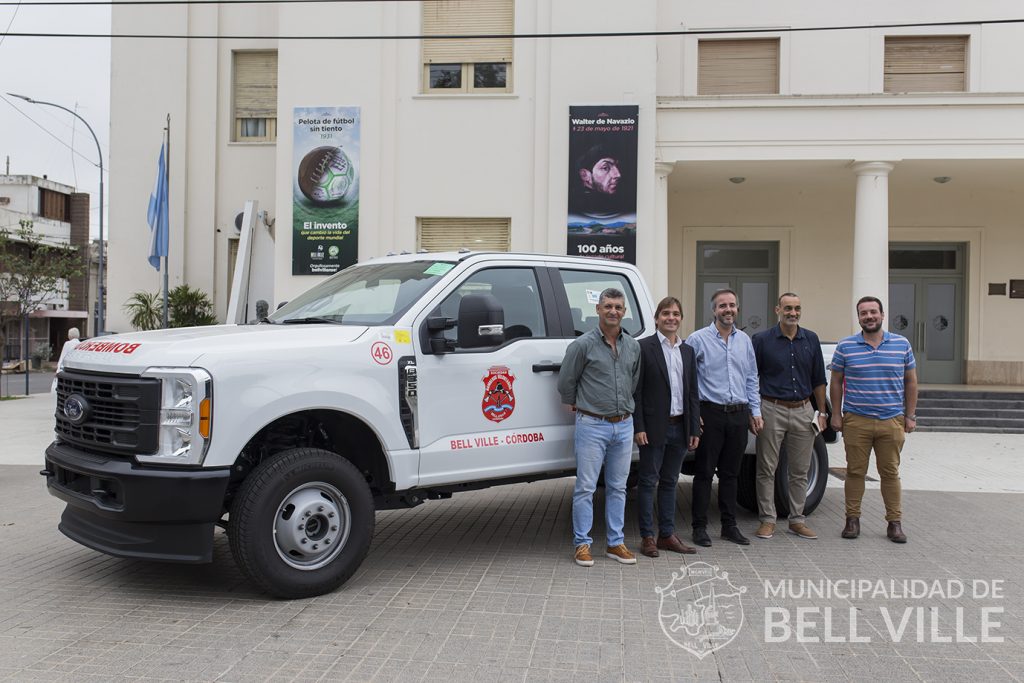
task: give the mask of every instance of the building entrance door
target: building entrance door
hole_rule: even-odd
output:
[[[774,307],[778,294],[778,242],[698,242],[696,319],[701,321],[704,327],[712,322],[710,296],[719,289],[728,288],[737,292],[739,300],[739,319],[736,325],[750,336],[775,324]]]
[[[919,382],[924,383],[957,384],[963,383],[964,271],[965,244],[890,244],[889,260],[890,264],[888,330],[908,337],[913,347],[917,364]]]

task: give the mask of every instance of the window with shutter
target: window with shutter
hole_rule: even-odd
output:
[[[276,142],[277,112],[277,87],[278,57],[276,51],[240,51],[233,53],[233,88],[234,126],[232,140],[242,142]]]
[[[929,92],[966,92],[966,61],[968,36],[917,36],[885,37],[884,77],[884,93]]]
[[[70,195],[65,194],[51,190],[40,188],[39,193],[39,215],[44,218],[65,222],[70,222],[71,207],[71,199]]]
[[[510,218],[447,218],[425,217],[418,219],[417,249],[432,252],[456,251],[462,247],[476,251],[495,251],[506,252],[510,250]]]
[[[702,40],[698,42],[698,95],[758,94],[779,94],[779,38],[767,39],[717,40]]]
[[[514,29],[513,14],[514,0],[434,0],[422,3],[422,30],[423,92],[434,93],[506,92],[511,90],[513,43],[511,36]],[[473,38],[468,36],[491,36],[484,38]]]

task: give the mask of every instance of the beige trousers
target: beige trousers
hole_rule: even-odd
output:
[[[779,450],[785,439],[788,466],[789,524],[802,523],[805,519],[803,512],[807,493],[807,477],[811,461],[815,434],[810,422],[815,412],[809,401],[796,409],[763,400],[761,406],[764,427],[757,439],[757,463],[756,490],[761,522],[776,523],[776,516],[774,483],[779,461]]]
[[[847,474],[845,484],[846,516],[859,518],[861,514],[861,503],[865,489],[865,478],[872,449],[875,453],[882,497],[886,511],[885,520],[890,521],[901,521],[901,486],[899,474],[900,454],[905,441],[904,419],[902,415],[884,420],[877,419],[850,413],[844,413],[842,438],[844,443],[847,461]]]

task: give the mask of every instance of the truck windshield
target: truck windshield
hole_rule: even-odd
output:
[[[385,325],[395,323],[403,313],[456,264],[448,262],[424,260],[412,262],[358,265],[350,267],[338,273],[297,297],[269,316],[269,321],[276,323],[299,322],[359,325]]]

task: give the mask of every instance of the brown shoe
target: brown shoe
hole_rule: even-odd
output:
[[[657,542],[657,548],[663,549],[682,554],[696,554],[696,549],[682,542],[675,533],[668,536],[659,536]]]
[[[654,558],[659,557],[658,547],[653,536],[643,536],[641,542],[640,552],[645,556]]]
[[[843,539],[855,539],[859,536],[860,530],[860,523],[859,518],[853,517],[846,517],[846,524],[841,535]]]
[[[590,546],[587,544],[582,544],[576,547],[574,557],[576,564],[586,567],[593,566],[594,562],[590,550]]]
[[[893,543],[907,543],[907,537],[903,531],[901,525],[901,521],[892,521],[888,523],[887,532],[887,536]]]
[[[762,539],[770,539],[774,536],[775,524],[767,522],[762,522],[755,533],[755,536]]]
[[[805,523],[791,523],[789,526],[789,532],[802,538],[809,539],[817,539],[818,537]]]
[[[624,544],[620,544],[615,546],[608,546],[606,552],[608,558],[616,560],[621,563],[626,564],[636,564],[637,561],[635,556],[630,552]]]

